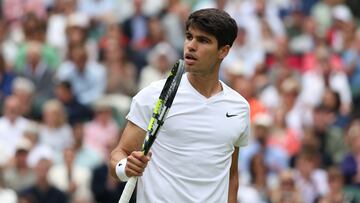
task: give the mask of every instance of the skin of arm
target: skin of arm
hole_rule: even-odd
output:
[[[140,151],[145,137],[146,135],[146,131],[136,125],[130,121],[129,121],[126,126],[120,140],[118,144],[115,148],[111,153],[109,166],[111,175],[118,180],[115,170],[116,166],[121,159],[127,158],[127,163],[125,168],[125,172],[128,177],[137,176],[141,176],[151,156],[151,152],[149,152],[147,156],[144,156],[143,152]]]
[[[232,163],[230,169],[229,188],[228,199],[228,203],[236,203],[237,201],[238,182],[239,181],[238,174],[238,161],[239,147],[235,147],[235,149],[232,155]]]

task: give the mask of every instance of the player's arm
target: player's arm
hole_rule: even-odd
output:
[[[232,161],[230,169],[230,175],[229,186],[228,203],[236,203],[237,201],[238,182],[239,178],[238,177],[238,161],[239,147],[235,147],[235,149],[232,155]]]
[[[115,171],[116,166],[120,160],[127,158],[127,164],[126,162],[125,172],[128,177],[135,176],[141,176],[143,171],[146,166],[151,154],[149,152],[148,156],[144,156],[142,151],[140,151],[146,134],[146,131],[136,125],[130,121],[129,121],[126,126],[119,142],[115,149],[111,152],[109,165],[110,167],[110,172],[113,177],[117,179],[118,178]]]

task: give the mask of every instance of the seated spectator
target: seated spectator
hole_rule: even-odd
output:
[[[44,154],[52,155],[55,153],[54,152],[50,146],[43,144],[40,143],[39,138],[40,127],[38,123],[37,122],[33,122],[31,121],[26,127],[24,131],[24,138],[30,141],[31,145],[31,150],[30,148],[27,160],[27,164],[32,168],[35,167],[36,163],[43,155]]]
[[[61,64],[59,68],[56,76],[58,80],[63,81],[65,80],[70,82],[73,88],[74,93],[81,103],[86,105],[90,104],[100,98],[104,94],[106,86],[106,71],[105,67],[95,61],[89,61],[88,56],[86,52],[85,47],[81,45],[77,45],[70,48],[69,53],[69,59]]]
[[[360,188],[360,173],[359,166],[360,162],[359,158],[360,152],[360,121],[358,120],[354,120],[350,125],[350,126],[347,132],[347,141],[349,145],[350,150],[348,154],[344,157],[341,163],[341,169],[345,179],[345,184],[349,186],[353,186],[359,188]]]
[[[19,202],[23,202],[50,203],[64,203],[68,202],[68,195],[56,188],[53,184],[48,181],[49,170],[52,164],[51,160],[44,157],[37,161],[36,165],[34,169],[36,176],[36,183],[31,186],[26,188],[19,193]]]
[[[56,70],[60,62],[60,59],[58,54],[54,48],[45,43],[44,44],[46,32],[46,22],[45,22],[32,13],[28,13],[23,19],[23,26],[22,26],[24,33],[25,41],[20,44],[15,60],[14,67],[16,71],[22,72],[24,69],[26,64],[29,47],[35,42],[38,43],[39,47],[40,57],[43,62],[47,65],[50,70]]]
[[[0,202],[13,203],[17,203],[17,195],[15,191],[9,188],[4,185],[3,176],[3,174],[1,168],[0,169]]]
[[[84,144],[84,124],[82,123],[75,123],[72,127],[72,132],[74,139],[73,149],[75,154],[74,164],[75,166],[79,166],[85,168],[93,169],[103,162],[103,158],[102,155],[95,150],[88,146]],[[62,163],[64,162],[63,155],[61,155],[57,161],[58,163]]]
[[[135,94],[137,90],[137,71],[135,66],[132,61],[130,61],[127,55],[126,49],[118,45],[118,40],[114,37],[110,38],[109,35],[104,44],[102,50],[102,63],[106,66],[107,70],[107,81],[106,92],[112,94],[122,94],[131,96]]]
[[[43,122],[41,126],[39,135],[40,143],[46,145],[50,147],[57,153],[62,153],[65,148],[72,145],[74,141],[73,138],[70,125],[68,124],[66,118],[66,114],[63,105],[57,100],[49,100],[44,104],[43,111]]]
[[[273,190],[272,190],[270,195],[271,203],[303,203],[302,197],[300,192],[296,185],[294,171],[290,170],[285,170],[280,173],[279,178],[279,186]]]
[[[340,169],[335,167],[332,167],[327,170],[329,188],[329,192],[323,197],[319,200],[319,203],[345,203],[343,202],[351,203],[355,203],[359,202],[354,195],[344,190],[344,177]]]
[[[95,112],[95,116],[93,120],[85,124],[84,129],[84,144],[94,149],[104,157],[107,157],[107,151],[106,147],[109,140],[116,138],[119,134],[119,130],[117,125],[115,121],[112,116],[112,109],[111,105],[106,102],[108,101],[103,100],[99,100],[94,106]]]
[[[16,144],[20,141],[23,136],[23,132],[29,121],[25,118],[21,116],[20,112],[20,108],[21,104],[18,98],[14,96],[10,96],[5,99],[3,110],[4,115],[0,119],[0,145],[4,147],[4,154],[0,155],[5,157],[5,160],[9,160],[15,154],[16,148]]]
[[[275,112],[274,119],[274,126],[269,139],[268,144],[271,146],[276,146],[282,149],[287,152],[288,156],[291,157],[295,155],[299,152],[301,146],[299,133],[293,129],[287,126],[285,118],[285,114],[283,110],[279,108],[279,110]]]
[[[90,107],[87,106],[80,103],[76,97],[73,93],[72,86],[68,81],[62,81],[57,85],[55,89],[55,93],[57,98],[64,106],[67,116],[70,125],[80,122],[90,121],[89,120],[93,118],[93,113]]]
[[[77,165],[75,165],[75,151],[73,147],[68,147],[64,149],[63,156],[64,161],[62,164],[58,164],[51,167],[49,171],[49,182],[58,188],[65,193],[67,193],[70,197],[71,202],[92,202],[92,195],[90,190],[91,172],[89,168],[85,168]]]
[[[296,159],[295,174],[295,181],[298,188],[301,194],[304,203],[314,203],[318,199],[324,195],[328,193],[329,188],[328,187],[328,183],[326,173],[324,170],[319,168],[319,156],[318,152],[306,151],[302,151]]]
[[[281,148],[277,146],[271,145],[267,145],[269,140],[271,131],[272,121],[271,117],[267,114],[259,114],[254,118],[253,129],[253,139],[246,148],[240,150],[239,157],[239,163],[240,169],[242,176],[247,183],[251,178],[250,169],[250,165],[251,161],[256,154],[261,153],[264,158],[264,162],[268,171],[266,175],[269,180],[269,185],[275,184],[275,180],[279,172],[289,167],[289,157],[286,151]]]
[[[18,192],[27,187],[35,183],[35,175],[33,169],[28,166],[27,161],[28,156],[29,152],[31,149],[31,142],[26,138],[22,138],[17,144],[14,159],[14,165],[4,170],[4,182],[6,186]]]
[[[313,124],[311,128],[312,133],[318,141],[319,145],[318,149],[323,161],[321,165],[326,167],[335,164],[340,163],[347,151],[345,142],[344,137],[344,130],[341,128],[334,125],[335,120],[335,116],[331,110],[322,105],[320,105],[314,109],[313,114]]]
[[[30,119],[39,120],[40,120],[41,116],[41,112],[42,104],[38,104],[34,101],[36,97],[35,96],[35,88],[34,83],[30,80],[26,78],[20,77],[18,77],[13,81],[12,88],[13,95],[17,97],[22,105],[20,107],[20,114],[26,118]]]
[[[15,77],[15,76],[12,72],[8,71],[2,54],[0,54],[0,104],[1,106],[6,96],[9,96],[11,93],[11,89],[12,83]],[[1,23],[0,21],[0,25],[1,27]]]
[[[54,79],[54,71],[49,67],[48,63],[41,58],[41,49],[42,45],[38,42],[33,41],[27,43],[26,57],[24,65],[21,69],[15,70],[18,75],[26,78],[33,82],[35,87],[34,96],[35,103],[40,105],[44,103],[44,101],[52,97],[53,97]]]
[[[329,50],[325,47],[318,47],[315,52],[316,58],[316,63],[313,70],[308,71],[303,74],[302,79],[302,91],[300,97],[302,102],[307,106],[312,108],[320,104],[325,90],[327,87],[335,91],[339,92],[340,96],[341,104],[341,113],[346,114],[350,113],[352,101],[350,88],[348,80],[345,73],[341,70],[335,68],[331,61],[332,56]]]
[[[94,199],[98,202],[106,203],[110,203],[117,202],[121,195],[123,191],[126,184],[125,182],[118,181],[112,177],[109,171],[108,165],[106,161],[104,161],[94,169],[92,174],[91,189],[94,195]],[[111,152],[114,149],[117,142],[118,138],[114,138],[109,140],[106,146],[107,152],[107,157],[103,160],[108,160]],[[135,203],[135,192],[131,198],[129,202],[131,203]]]
[[[166,78],[168,73],[172,67],[172,66],[176,61],[178,57],[178,55],[175,49],[169,44],[165,42],[164,42],[157,44],[154,48],[149,51],[148,58],[148,65],[141,70],[139,82],[139,89],[141,89],[147,86],[152,82],[162,79]]]

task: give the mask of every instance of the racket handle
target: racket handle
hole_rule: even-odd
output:
[[[120,198],[118,203],[127,203],[129,202],[135,188],[137,181],[137,177],[131,177],[127,182]]]

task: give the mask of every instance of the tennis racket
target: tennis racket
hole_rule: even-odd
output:
[[[148,125],[147,133],[144,142],[142,146],[143,155],[147,155],[151,147],[155,140],[160,129],[163,124],[167,114],[173,102],[183,74],[185,70],[183,60],[179,59],[177,63],[175,63],[166,81],[153,111],[153,113]],[[137,181],[137,177],[131,177],[127,182],[119,201],[119,203],[128,203],[133,193]]]

